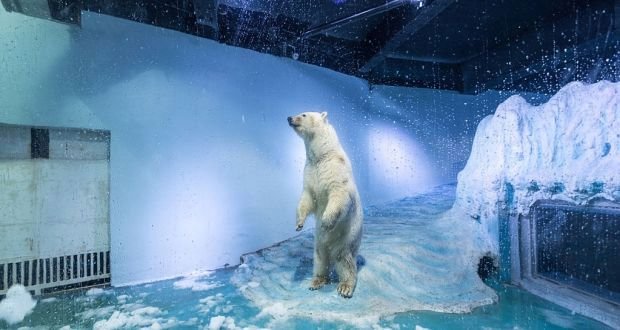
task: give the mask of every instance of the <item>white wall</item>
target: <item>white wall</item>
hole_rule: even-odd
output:
[[[291,60],[222,45],[215,42],[171,31],[84,12],[81,29],[5,12],[0,8],[0,122],[16,124],[99,128],[111,130],[111,224],[113,285],[172,276],[198,269],[210,269],[238,262],[240,254],[261,248],[294,235],[294,213],[301,186],[304,155],[302,142],[285,123],[288,115],[313,109],[327,110],[351,158],[365,205],[404,196],[439,183],[454,181],[452,163],[465,162],[478,118],[487,112],[476,104],[477,97],[434,91],[387,87],[375,88],[371,93],[365,81]],[[488,103],[489,114],[499,100],[494,95]]]

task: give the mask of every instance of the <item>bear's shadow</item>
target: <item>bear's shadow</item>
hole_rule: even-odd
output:
[[[313,270],[313,258],[305,257],[301,257],[297,266],[293,277],[293,281],[298,282],[311,279]],[[360,255],[356,256],[357,272],[359,272],[365,266],[366,262],[364,257]],[[336,272],[331,268],[329,278],[330,282],[337,282],[338,278]]]

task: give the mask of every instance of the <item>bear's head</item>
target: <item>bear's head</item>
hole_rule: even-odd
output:
[[[289,124],[301,138],[311,138],[320,130],[324,129],[327,123],[327,112],[306,112],[293,116],[287,118]]]

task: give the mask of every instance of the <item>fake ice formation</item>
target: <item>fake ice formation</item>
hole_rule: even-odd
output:
[[[459,172],[456,201],[452,210],[467,214],[467,218],[476,220],[475,231],[475,244],[482,253],[498,254],[498,214],[501,208],[505,212],[527,214],[531,205],[538,199],[560,199],[582,204],[596,198],[620,201],[620,84],[604,81],[590,85],[575,82],[568,84],[546,103],[539,106],[532,106],[519,96],[512,96],[498,107],[494,115],[484,118],[479,125],[475,136],[471,155],[463,171]]]

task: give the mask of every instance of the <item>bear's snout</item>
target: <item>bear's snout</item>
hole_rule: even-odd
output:
[[[294,121],[295,118],[291,116],[287,117],[287,120],[289,125],[295,127],[293,126],[297,126]]]

